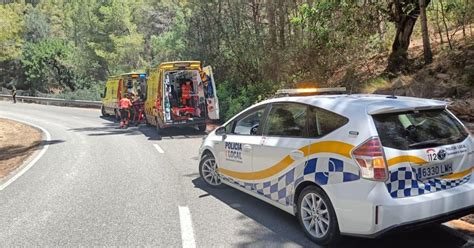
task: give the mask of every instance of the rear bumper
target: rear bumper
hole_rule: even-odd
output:
[[[357,236],[369,238],[379,238],[393,232],[413,230],[414,229],[420,228],[427,225],[434,224],[440,224],[454,219],[458,219],[464,216],[474,213],[474,206],[470,206],[464,208],[435,216],[429,217],[425,219],[421,219],[393,226],[372,234],[368,235],[362,235],[352,234],[352,236]]]
[[[341,233],[346,235],[366,237],[378,237],[390,231],[411,228],[435,222],[441,222],[459,217],[474,211],[474,176],[470,181],[457,187],[432,193],[410,197],[400,198],[392,198],[389,194],[386,187],[383,183],[364,183],[365,179],[354,183],[352,187],[354,189],[358,188],[357,194],[352,189],[350,194],[343,191],[329,188],[325,188],[335,208]]]
[[[204,118],[203,120],[184,121],[183,122],[167,123],[163,124],[162,128],[177,127],[186,127],[199,125],[203,125],[207,124],[207,122]]]

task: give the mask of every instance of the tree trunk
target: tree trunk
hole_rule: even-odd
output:
[[[407,58],[408,56],[407,51],[410,44],[410,39],[414,26],[416,22],[418,13],[414,15],[405,15],[401,17],[401,20],[397,28],[395,39],[392,45],[392,51],[388,59],[388,70],[392,72],[398,72],[404,68],[407,64]],[[416,11],[419,12],[419,9]]]
[[[271,0],[267,0],[266,2],[267,6],[267,10],[268,14],[267,13],[268,19],[269,28],[270,40],[270,47],[273,48],[277,41],[276,35],[275,8]]]
[[[408,53],[407,53],[410,43],[410,38],[415,24],[418,17],[420,13],[420,6],[418,0],[406,1],[395,0],[390,3],[389,7],[394,7],[393,15],[392,19],[393,19],[397,27],[396,35],[394,41],[392,45],[392,50],[389,56],[388,61],[388,71],[395,73],[407,69],[408,61]],[[407,14],[404,10],[409,4],[413,5]],[[431,0],[425,0],[425,5],[429,4]]]
[[[436,23],[438,31],[440,38],[441,45],[445,44],[444,43],[442,31],[442,29],[440,25],[439,14],[439,6],[437,2],[436,5]]]
[[[286,10],[285,1],[280,0],[279,3],[279,12],[278,19],[279,25],[278,23],[279,29],[279,40],[280,48],[283,49],[284,49],[286,45],[285,38],[285,24],[287,16],[286,15]]]
[[[445,29],[446,33],[446,37],[450,48],[452,50],[453,48],[450,37],[449,36],[449,31],[446,20],[446,14],[444,8],[443,2],[444,1],[440,0],[439,1],[441,5],[441,9],[442,19]]]
[[[421,23],[422,35],[423,43],[424,59],[426,64],[430,64],[432,61],[432,54],[429,37],[428,28],[427,23],[426,8],[425,0],[419,0],[420,12]]]

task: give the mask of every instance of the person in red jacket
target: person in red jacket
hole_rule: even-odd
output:
[[[186,83],[181,86],[182,95],[181,98],[183,106],[185,106],[185,107],[189,105],[188,102],[191,98],[191,81],[187,80]]]
[[[132,108],[132,104],[130,100],[130,96],[128,93],[127,96],[122,97],[119,102],[119,106],[120,112],[121,117],[120,128],[127,128],[129,123],[130,111],[131,106]]]

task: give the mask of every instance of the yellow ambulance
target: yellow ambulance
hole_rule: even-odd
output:
[[[115,116],[115,118],[119,119],[119,113],[118,102],[124,95],[128,93],[132,93],[136,96],[145,99],[146,85],[146,74],[143,72],[134,72],[108,77],[104,91],[101,95],[102,99],[102,103],[101,110],[102,116],[107,116],[111,115]]]
[[[148,69],[147,73],[147,77],[145,97],[146,98],[144,116],[147,124],[155,126],[158,132],[162,129],[170,127],[175,127],[188,126],[195,127],[202,131],[206,130],[206,124],[208,120],[219,120],[219,110],[218,99],[216,93],[216,88],[211,66],[203,67],[201,61],[176,61],[162,63],[158,66]]]

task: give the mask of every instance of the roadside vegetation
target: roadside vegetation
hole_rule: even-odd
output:
[[[466,44],[473,44],[474,2],[467,0],[399,0],[373,1],[321,1],[255,0],[243,1],[205,0],[188,1],[168,0],[106,0],[79,0],[75,1],[57,0],[0,0],[0,85],[7,88],[15,87],[25,94],[40,95],[78,99],[98,100],[105,80],[110,75],[142,69],[165,61],[182,60],[200,60],[213,66],[224,120],[259,100],[269,97],[279,88],[301,86],[346,86],[353,92],[371,92],[391,87],[397,79],[412,75],[428,66],[438,54],[450,54]],[[460,84],[472,89],[472,66],[460,72],[467,75]],[[419,40],[418,50],[409,51],[414,40]],[[450,92],[442,97],[453,97]]]

